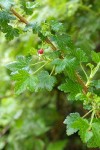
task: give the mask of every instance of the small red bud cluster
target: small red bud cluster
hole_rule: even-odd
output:
[[[43,49],[39,49],[38,51],[38,55],[39,53],[40,55],[44,53],[44,50]]]

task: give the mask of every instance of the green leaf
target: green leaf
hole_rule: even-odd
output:
[[[74,46],[71,40],[70,36],[69,36],[66,34],[57,34],[53,36],[52,35],[52,40],[57,44],[58,48],[59,49],[66,53],[68,53],[66,52],[74,49]]]
[[[49,22],[52,30],[57,32],[61,32],[65,31],[65,29],[62,23],[57,21],[58,20],[50,20],[50,22]]]
[[[60,51],[58,50],[54,51],[51,51],[47,53],[47,54],[51,60],[54,60],[52,63],[55,61],[57,60],[55,59],[58,59],[61,55]],[[46,55],[46,54],[45,53],[45,55]]]
[[[79,48],[75,49],[77,50],[72,51],[72,52],[76,58],[79,62],[87,62],[88,61],[88,57],[87,57],[85,52]]]
[[[70,80],[66,81],[66,83],[62,84],[58,87],[58,89],[66,93],[69,93],[68,99],[71,100],[75,100],[75,97],[77,94],[82,92],[82,88],[80,84],[77,83],[72,81],[73,80],[68,79]],[[77,87],[77,88],[76,89],[76,87]]]
[[[31,9],[37,8],[39,5],[37,2],[26,2],[26,8]]]
[[[6,66],[7,68],[13,72],[15,72],[21,69],[29,69],[29,65],[31,61],[31,57],[29,56],[23,57],[25,56],[18,56],[17,59],[17,61],[10,63]]]
[[[100,148],[100,119],[99,122],[96,122],[92,124],[92,129],[93,135],[91,139],[89,140],[87,144],[90,149],[90,147],[94,148],[92,147],[96,148],[96,147]]]
[[[89,130],[90,125],[89,124],[87,120],[80,117],[79,113],[72,113],[68,116],[67,117],[64,122],[66,125],[67,123],[67,135],[71,135],[77,132],[77,130],[79,135],[80,135],[81,140],[85,143],[87,143],[91,138],[92,140],[93,135],[92,131]]]
[[[75,97],[76,100],[82,100],[80,101],[88,100],[87,96],[86,95],[82,93],[78,93]]]
[[[92,60],[96,63],[99,63],[100,61],[100,52],[98,53],[97,53],[93,51],[91,53]]]
[[[100,80],[93,80],[92,83],[92,85],[96,87],[96,89],[100,89]]]
[[[75,71],[76,70],[78,66],[78,62],[77,62],[76,58],[67,58],[66,70],[65,71],[66,75],[72,80],[75,81],[76,80]]]
[[[9,24],[10,20],[14,20],[16,18],[12,16],[12,15],[5,11],[0,11],[0,29],[2,25],[4,28],[8,22]]]
[[[8,26],[4,32],[5,33],[6,31],[6,35],[5,36],[7,40],[11,40],[15,37],[18,37],[19,35],[19,30],[15,28],[13,28],[10,26]]]
[[[13,75],[12,76],[12,80],[16,81],[15,82],[15,90],[16,94],[19,94],[23,92],[27,89],[29,89],[31,91],[36,91],[36,87],[38,83],[38,80],[36,76],[33,76],[29,74],[26,70],[19,70],[19,72]]]
[[[66,69],[67,59],[66,58],[62,60],[63,59],[56,58],[58,59],[56,59],[51,63],[57,67],[55,69],[56,73],[62,73],[60,72],[64,71],[65,67]]]
[[[67,127],[67,131],[66,129],[67,135],[71,135],[77,132],[79,130],[72,127],[73,123],[77,121],[80,117],[79,113],[70,113],[69,117],[68,115],[64,122],[65,125],[66,123]]]
[[[27,7],[27,2],[25,1],[20,0],[22,1],[20,1],[21,7],[27,15],[31,15],[33,12],[31,8]],[[29,3],[30,3],[30,2],[29,1]]]
[[[90,126],[87,120],[82,118],[79,118],[78,120],[73,123],[72,127],[79,130],[78,135],[79,133],[81,140],[84,142],[82,143],[86,143],[90,138],[91,140],[91,138],[93,135],[92,131],[89,131],[89,126]]]
[[[38,88],[43,89],[44,88],[48,90],[49,91],[51,91],[53,88],[56,82],[56,78],[54,76],[50,76],[48,72],[46,71],[42,71],[38,76],[39,81]]]
[[[7,12],[5,11],[1,11],[0,14],[0,29],[4,34],[5,32],[5,36],[7,40],[11,40],[15,37],[18,37],[19,35],[19,30],[15,28],[13,28],[10,24],[9,26],[10,21],[15,19],[15,17],[14,17]]]
[[[74,71],[77,66],[77,63],[75,58],[68,58],[60,59],[59,58],[55,59],[52,63],[54,66],[55,64],[55,71],[56,73],[60,73],[64,71],[66,71],[68,73],[69,77],[72,76],[70,77],[74,76]]]

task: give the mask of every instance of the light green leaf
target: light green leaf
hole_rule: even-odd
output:
[[[64,122],[65,125],[66,123],[67,127],[67,131],[66,129],[67,135],[71,135],[77,132],[79,130],[72,127],[73,123],[77,121],[80,117],[79,113],[70,113],[69,117],[68,115]]]
[[[90,147],[94,148],[92,147],[96,148],[96,147],[100,148],[100,121],[98,122],[96,122],[92,124],[92,129],[93,135],[91,139],[89,140],[87,144],[90,149]]]
[[[39,6],[39,4],[35,2],[26,2],[26,8],[31,9],[33,9]]]
[[[79,130],[78,135],[79,133],[81,140],[84,142],[82,143],[86,143],[90,138],[91,140],[91,138],[93,135],[92,131],[89,131],[89,126],[90,126],[87,120],[82,118],[79,118],[78,120],[73,123],[72,127]]]
[[[10,63],[6,66],[7,68],[13,72],[15,72],[21,69],[28,69],[29,67],[29,65],[31,61],[31,57],[29,56],[26,57],[22,56],[18,56],[17,59],[17,61]]]
[[[98,53],[97,53],[93,51],[91,53],[92,60],[96,63],[99,63],[100,61],[100,52]]]

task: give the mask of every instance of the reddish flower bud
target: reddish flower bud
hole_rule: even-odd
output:
[[[45,52],[43,51],[45,50],[41,49],[39,51],[38,49],[38,54],[43,54]]]

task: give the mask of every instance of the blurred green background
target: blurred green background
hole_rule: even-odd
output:
[[[63,122],[66,116],[71,112],[77,111],[81,114],[85,113],[84,112],[80,103],[78,102],[74,103],[67,100],[67,96],[61,92],[55,87],[52,92],[44,91],[36,93],[32,93],[27,91],[17,97],[14,93],[14,85],[10,78],[10,73],[8,69],[7,71],[6,65],[15,59],[17,55],[27,55],[31,53],[36,49],[41,48],[41,43],[37,35],[33,35],[31,31],[25,33],[25,25],[17,21],[16,21],[14,26],[18,26],[20,30],[20,36],[11,41],[7,41],[4,34],[0,32],[0,150],[89,150],[81,141],[77,134],[70,137],[66,136],[66,130],[65,126]],[[24,15],[28,20],[34,23],[36,21],[41,24],[43,20],[50,19],[56,20],[62,22],[64,26],[67,33],[71,35],[72,39],[76,45],[80,47],[88,54],[93,50],[99,53],[100,47],[100,1],[98,0],[36,0],[34,1],[30,0],[29,2],[35,2],[36,3],[35,7],[28,8],[27,4],[31,4],[26,0],[15,0],[16,3],[14,7],[19,13]]]

